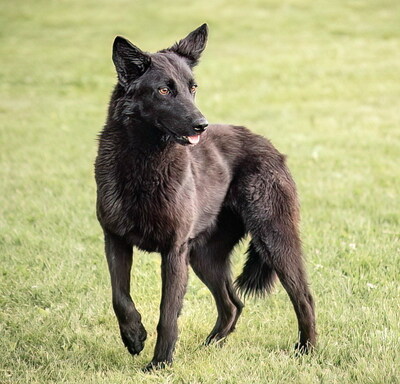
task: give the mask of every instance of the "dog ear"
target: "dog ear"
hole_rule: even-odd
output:
[[[208,28],[207,24],[200,25],[200,27],[193,31],[183,39],[176,43],[171,47],[165,50],[174,52],[183,57],[187,60],[190,66],[193,67],[198,64],[199,59],[202,53],[206,46],[208,34]]]
[[[138,47],[135,46],[126,39],[120,36],[117,36],[114,41],[112,58],[118,75],[118,79],[121,85],[126,88],[130,82],[141,76],[148,68],[151,62],[150,56],[141,51]]]

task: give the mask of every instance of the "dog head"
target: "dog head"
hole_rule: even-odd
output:
[[[197,64],[206,45],[208,32],[207,24],[204,24],[171,47],[152,54],[144,52],[125,39],[119,36],[115,39],[113,47],[113,59],[117,72],[119,85],[121,89],[124,107],[120,113],[131,116],[139,120],[151,129],[155,127],[169,138],[181,144],[198,144],[200,136],[206,129],[208,122],[196,106],[194,102],[197,86],[192,71],[193,67]]]

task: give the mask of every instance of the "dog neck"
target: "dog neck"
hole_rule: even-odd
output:
[[[152,159],[160,158],[164,156],[164,159],[169,159],[186,157],[188,148],[177,143],[168,135],[155,127],[146,124],[140,120],[130,116],[129,119],[119,120],[109,119],[103,131],[100,136],[101,149],[109,155],[115,155],[115,153],[124,154],[124,158],[133,160],[136,158],[147,159],[150,164]]]

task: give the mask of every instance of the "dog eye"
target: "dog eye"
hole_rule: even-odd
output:
[[[198,86],[196,85],[192,85],[190,89],[190,90],[192,94],[196,93],[197,89]]]
[[[170,90],[166,87],[161,87],[163,88],[159,88],[159,93],[162,95],[166,95],[170,94]]]

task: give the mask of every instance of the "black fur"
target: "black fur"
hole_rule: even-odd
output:
[[[270,292],[276,279],[276,273],[268,259],[260,255],[255,248],[254,244],[251,241],[247,253],[247,259],[242,273],[235,281],[236,286],[243,292],[245,296],[253,294],[260,296]]]
[[[308,351],[316,342],[314,309],[313,300],[307,285],[298,230],[299,212],[295,185],[285,164],[285,158],[265,139],[240,126],[212,125],[205,131],[208,123],[193,102],[196,85],[191,69],[198,61],[207,41],[207,26],[203,25],[170,48],[153,54],[144,52],[121,37],[114,39],[113,58],[119,79],[111,98],[107,122],[100,136],[95,169],[97,188],[97,215],[105,235],[105,249],[111,277],[113,306],[119,323],[122,340],[131,354],[138,354],[143,349],[146,333],[130,294],[130,276],[133,246],[151,252],[160,252],[162,259],[162,295],[155,353],[148,369],[171,363],[178,334],[177,321],[182,305],[187,282],[189,263],[214,296],[218,311],[217,322],[205,342],[221,340],[234,330],[243,306],[234,289],[231,277],[229,257],[234,246],[248,233],[252,238],[243,272],[235,283],[245,294],[269,292],[277,275],[289,294],[298,318],[299,332],[298,350]]]

